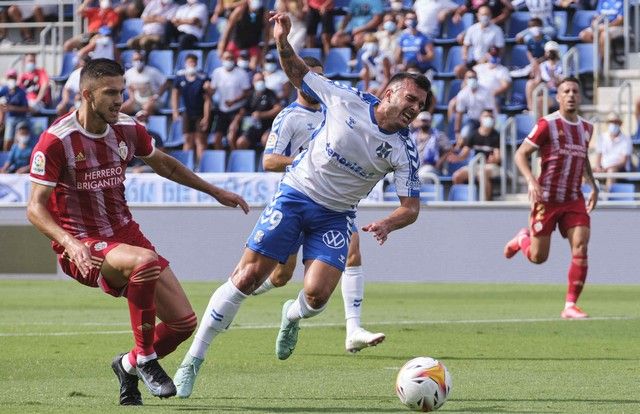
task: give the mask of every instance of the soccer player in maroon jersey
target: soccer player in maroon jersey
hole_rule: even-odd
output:
[[[504,251],[505,257],[512,258],[520,249],[530,262],[540,264],[547,260],[550,248],[551,234],[558,224],[561,235],[569,241],[572,257],[568,273],[568,287],[564,309],[561,313],[561,317],[567,319],[577,319],[589,317],[576,304],[585,282],[588,268],[587,251],[590,234],[590,219],[589,214],[596,206],[599,190],[593,175],[588,156],[588,147],[594,126],[577,114],[581,98],[579,80],[570,76],[561,81],[558,86],[557,98],[559,110],[540,119],[517,151],[515,157],[515,163],[527,181],[529,198],[532,204],[529,227],[521,229],[515,237],[506,244]],[[529,163],[530,156],[535,150],[539,152],[541,159],[541,173],[538,179],[533,176]],[[586,204],[581,189],[583,175],[593,189]]]
[[[225,206],[240,207],[247,213],[248,205],[242,197],[205,182],[174,158],[154,149],[153,141],[144,127],[130,117],[119,112],[123,99],[124,83],[122,67],[116,62],[106,59],[95,59],[85,65],[80,76],[81,108],[56,120],[42,135],[32,154],[30,175],[32,187],[26,215],[36,228],[51,239],[60,264],[65,273],[85,285],[102,288],[107,294],[127,297],[135,345],[131,352],[116,356],[111,365],[120,382],[120,405],[142,405],[142,399],[138,387],[139,376],[153,395],[163,398],[175,395],[176,387],[156,360],[171,352],[192,334],[198,322],[188,300],[167,260],[158,254],[133,220],[124,196],[125,169],[134,156],[142,158],[158,175],[208,194]],[[156,316],[162,321],[156,326]]]

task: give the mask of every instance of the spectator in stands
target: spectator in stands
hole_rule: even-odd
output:
[[[213,13],[211,17],[210,22],[216,26],[218,33],[224,33],[229,18],[233,10],[248,0],[221,0],[216,2],[216,5]]]
[[[253,76],[254,71],[251,67],[251,58],[248,50],[244,49],[245,50],[240,50],[237,57],[237,61],[236,63],[238,67],[244,70],[249,74],[250,78]]]
[[[630,170],[630,158],[632,154],[632,142],[630,137],[621,132],[622,121],[617,113],[611,112],[606,119],[608,127],[607,131],[600,135],[596,144],[596,157],[593,170],[595,172],[604,172],[608,173],[625,172]],[[607,177],[606,182],[607,191],[611,186],[616,180],[612,177]]]
[[[56,108],[58,117],[65,114],[72,108],[76,109],[79,107],[81,100],[79,93],[80,81],[80,73],[85,64],[91,59],[89,56],[85,56],[77,60],[76,67],[69,76],[61,92],[61,99]]]
[[[432,63],[434,52],[433,44],[430,38],[417,30],[417,22],[415,13],[411,12],[406,15],[405,21],[406,28],[400,36],[399,41],[400,48],[396,57],[396,63],[400,65],[398,69],[403,70],[408,64],[415,64],[423,74],[428,70],[433,68]]]
[[[9,152],[9,157],[3,166],[0,166],[0,173],[29,173],[30,156],[36,140],[31,135],[29,124],[25,121],[21,121],[16,126],[16,131],[11,148]]]
[[[331,46],[331,39],[335,31],[334,22],[334,0],[306,0],[306,21],[307,47],[312,48],[317,46],[316,39],[316,35],[318,28],[318,23],[322,24],[320,40],[325,57],[328,53]]]
[[[122,21],[129,18],[139,18],[143,12],[145,5],[150,0],[121,0],[119,4],[115,8],[115,10],[119,15]]]
[[[0,27],[0,46],[5,47],[11,46],[12,42],[7,39],[6,38],[7,32],[6,28],[2,27]],[[5,7],[0,6],[0,25],[6,23],[7,23],[8,19],[7,11]]]
[[[240,112],[243,118],[240,135],[234,145],[238,149],[263,148],[272,125],[273,121],[283,107],[281,102],[273,91],[267,88],[262,73],[256,73],[253,77],[253,93],[246,105]]]
[[[99,29],[97,34],[92,37],[87,45],[78,51],[77,57],[81,58],[86,55],[90,55],[92,59],[105,58],[113,60],[115,59],[115,44],[112,35],[112,31],[108,26],[104,26]]]
[[[362,69],[359,77],[363,80],[363,89],[371,94],[376,95],[385,88],[392,75],[392,57],[385,52],[380,50],[375,36],[372,32],[365,35],[365,42],[362,47],[362,53],[360,57],[362,64]]]
[[[8,20],[14,23],[30,22],[43,23],[48,19],[57,14],[58,10],[57,5],[49,3],[45,4],[39,0],[35,0],[31,5],[10,5],[7,10]],[[20,30],[23,43],[31,44],[37,42],[37,35],[39,35],[41,28],[34,31],[34,29],[25,27],[21,27]]]
[[[209,94],[210,78],[204,73],[197,70],[198,58],[193,54],[188,54],[185,59],[185,65],[183,70],[179,71],[175,80],[171,100],[173,118],[174,122],[181,118],[184,141],[183,150],[192,150],[195,146],[196,154],[196,165],[198,165],[207,146],[207,136],[210,128],[211,100]],[[179,112],[180,97],[185,108],[181,116]]]
[[[226,134],[228,146],[231,150],[235,149],[234,144],[239,130],[241,118],[240,110],[246,104],[246,100],[250,97],[252,92],[251,81],[246,71],[236,67],[234,55],[231,51],[225,51],[222,57],[222,66],[215,69],[211,76],[211,89],[210,94],[215,97],[217,91],[218,105],[216,113],[214,136],[214,145],[215,149],[224,149],[222,137]]]
[[[592,22],[592,26],[583,30],[579,33],[580,39],[584,42],[593,42],[595,19],[601,15],[607,16],[609,27],[608,32],[610,41],[611,40],[624,36],[623,22],[624,20],[624,3],[620,0],[598,0],[596,9],[597,13]],[[605,28],[604,23],[600,23],[597,28],[599,36],[599,55],[603,57],[604,45],[604,32]]]
[[[209,17],[208,12],[207,5],[196,0],[187,0],[187,3],[178,7],[173,18],[165,25],[165,32],[167,44],[176,41],[179,43],[179,49],[182,50],[192,49],[196,42],[203,38]]]
[[[453,23],[459,23],[461,20],[463,15],[468,12],[474,13],[477,15],[482,7],[486,7],[489,8],[490,14],[490,22],[496,25],[503,26],[513,11],[511,3],[507,0],[466,0],[464,4],[459,7],[455,12],[452,18]]]
[[[67,52],[82,48],[88,45],[92,37],[96,35],[101,27],[106,26],[113,31],[117,28],[120,22],[120,18],[112,6],[110,0],[99,0],[99,7],[89,7],[93,0],[84,0],[77,10],[77,14],[82,17],[86,18],[87,32],[67,40],[64,44],[64,51]]]
[[[469,139],[473,133],[477,130],[480,125],[480,119],[483,111],[489,110],[493,113],[498,113],[494,95],[487,89],[479,84],[477,75],[474,70],[468,70],[465,76],[465,85],[456,96],[455,108],[454,131],[456,135],[456,146],[461,147],[464,141]],[[466,115],[466,121],[463,122],[463,115]]]
[[[440,37],[442,23],[458,9],[458,3],[451,0],[416,0],[413,6],[413,9],[417,17],[417,30],[432,39]]]
[[[165,47],[167,45],[166,36],[166,25],[175,17],[178,7],[173,0],[150,0],[144,9],[141,16],[143,23],[141,34],[132,38],[127,41],[127,48],[135,50],[145,50],[148,54],[151,50]]]
[[[419,114],[413,124],[414,128],[411,133],[412,138],[416,141],[417,145],[418,153],[420,157],[420,167],[418,172],[421,182],[426,183],[430,174],[442,175],[443,167],[452,149],[452,143],[443,132],[432,126],[432,117],[431,113],[424,111]]]
[[[156,113],[160,104],[160,99],[163,95],[170,87],[170,82],[162,72],[153,66],[146,64],[144,52],[137,51],[133,54],[132,61],[132,67],[125,72],[124,77],[128,92],[128,98],[123,104],[121,108],[121,112],[132,115],[141,110],[145,111],[148,115],[152,115]]]
[[[304,48],[307,41],[306,12],[304,4],[305,0],[276,0],[275,7],[276,11],[281,12],[286,12],[290,18],[291,24],[291,29],[287,39],[297,54]]]
[[[26,116],[29,110],[28,102],[25,91],[17,85],[17,73],[13,68],[6,72],[6,84],[0,90],[0,126],[4,125],[4,139],[3,150],[7,151],[11,146],[15,132],[16,126],[19,122],[27,120]]]
[[[398,26],[393,15],[389,13],[386,13],[383,18],[383,24],[375,34],[380,51],[392,57],[396,57],[400,48],[399,43],[399,39],[402,32],[398,30]]]
[[[533,78],[527,81],[526,88],[527,104],[530,111],[538,110],[537,114],[542,114],[543,97],[539,96],[534,99],[533,95],[533,91],[540,83],[544,82],[548,89],[548,107],[551,108],[555,106],[556,102],[555,98],[557,90],[557,86],[563,76],[563,72],[558,43],[554,41],[550,41],[545,44],[544,50],[545,52],[545,60],[539,65],[539,74]]]
[[[26,92],[27,101],[29,106],[33,112],[37,112],[51,104],[51,97],[48,72],[43,68],[37,68],[36,63],[36,55],[33,53],[26,53],[23,58],[23,70],[18,79],[18,86]]]
[[[358,51],[364,42],[364,34],[370,32],[375,32],[377,28],[383,21],[382,17],[384,12],[384,4],[382,0],[350,0],[347,14],[344,16],[339,29],[333,36],[331,42],[332,46],[337,47],[352,47]]]
[[[293,86],[284,72],[278,66],[278,59],[276,55],[268,54],[265,59],[263,74],[266,87],[276,93],[278,99],[284,102],[289,102],[293,94],[294,90]]]
[[[547,42],[551,41],[551,37],[544,32],[543,21],[538,17],[534,17],[529,20],[528,29],[521,32],[516,35],[516,42],[525,44],[527,48],[527,56],[529,63],[528,67],[525,73],[521,73],[521,77],[526,74],[533,78],[534,77],[539,76],[539,64],[544,60],[545,56],[544,47]]]
[[[456,66],[454,70],[458,78],[462,78],[466,72],[467,69],[471,68],[477,64],[488,60],[488,52],[491,47],[496,47],[499,51],[505,46],[504,33],[501,28],[491,21],[491,9],[487,6],[481,6],[477,14],[478,23],[473,24],[465,33],[463,42],[462,57],[463,63]]]
[[[479,128],[470,135],[469,138],[464,140],[462,150],[457,154],[449,154],[449,161],[454,162],[462,162],[468,158],[471,150],[475,150],[475,154],[484,154],[486,162],[484,171],[479,171],[478,174],[484,174],[485,186],[485,200],[492,200],[492,185],[491,180],[500,176],[500,165],[501,161],[500,144],[500,136],[494,127],[495,123],[495,119],[492,111],[486,109],[482,111]],[[462,167],[454,172],[452,179],[454,184],[463,184],[468,183],[469,177],[469,172],[468,167]]]
[[[489,90],[496,99],[498,103],[504,98],[504,94],[510,89],[512,80],[508,70],[505,66],[501,64],[501,60],[498,49],[492,47],[489,51],[489,57],[487,62],[478,64],[473,68],[477,75],[479,85]]]
[[[250,66],[253,71],[262,63],[263,57],[268,47],[268,43],[266,40],[263,47],[260,46],[260,42],[267,39],[270,27],[268,20],[269,15],[261,0],[249,0],[235,8],[230,17],[225,30],[218,44],[218,52],[220,56],[226,51],[230,51],[234,56],[237,59],[241,50],[248,50],[250,57]]]

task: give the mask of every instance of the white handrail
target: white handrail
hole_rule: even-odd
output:
[[[468,165],[468,200],[470,201],[474,199],[475,189],[475,183],[476,175],[479,183],[479,201],[486,201],[485,192],[485,188],[486,186],[484,170],[485,172],[486,158],[483,153],[478,153],[471,159]],[[476,168],[480,169],[480,173],[476,173]]]
[[[567,53],[562,56],[563,74],[565,76],[569,76],[573,74],[569,69],[569,63],[572,59],[573,67],[573,71],[575,71],[576,77],[579,69],[578,51],[576,47],[571,47],[567,52]]]
[[[442,186],[440,179],[438,175],[432,172],[425,172],[421,173],[421,178],[432,181],[435,185],[435,201],[443,201],[440,197]]]
[[[513,143],[511,152],[514,153],[515,139],[511,139],[511,137],[516,135],[516,129],[515,118],[511,117],[502,125],[500,132],[500,155],[502,159],[500,167],[500,191],[501,197],[505,197],[507,190],[507,171],[506,158],[507,152],[506,147],[508,138]],[[516,177],[514,173],[512,176],[512,192],[515,193],[515,183]],[[511,156],[510,160],[513,160],[513,156]]]
[[[622,99],[623,93],[626,89],[627,95],[627,100],[626,104],[627,124],[626,124],[630,131],[632,131],[632,95],[632,84],[626,80],[620,84],[617,95],[617,100],[616,105],[617,111],[619,115],[623,114],[622,107]]]

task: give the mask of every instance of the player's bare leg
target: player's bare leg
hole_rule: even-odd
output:
[[[285,302],[283,307],[281,325],[276,341],[276,356],[282,360],[287,359],[293,352],[297,343],[300,320],[316,316],[324,310],[331,295],[340,280],[341,274],[340,269],[319,260],[307,260],[305,264],[304,286],[296,299]]]
[[[531,263],[538,264],[544,263],[548,258],[551,241],[551,236],[531,236],[528,228],[522,228],[506,245],[504,251],[505,258],[512,258],[518,251],[522,251],[523,254]]]
[[[155,290],[160,274],[160,267],[157,254],[150,250],[125,244],[120,244],[107,253],[101,268],[101,274],[109,286],[115,289],[127,288],[126,296],[129,304],[131,323],[136,344],[135,348],[124,358],[114,360],[112,366],[121,383],[121,393],[120,400],[123,405],[129,404],[138,405],[142,403],[134,375],[140,377],[153,395],[164,398],[175,395],[176,390],[174,384],[159,365],[153,345],[154,341],[156,312],[155,303]]]
[[[589,316],[576,305],[578,299],[582,291],[587,276],[588,266],[588,244],[590,236],[590,229],[585,226],[577,226],[567,230],[567,238],[570,243],[572,258],[568,273],[568,287],[566,297],[565,307],[560,316],[566,319],[581,319]]]
[[[184,358],[174,377],[178,396],[184,398],[189,397],[192,393],[198,371],[211,343],[216,336],[228,329],[243,302],[256,288],[260,286],[276,267],[277,261],[255,252],[245,247],[243,255],[229,279],[213,293],[201,321],[192,344]]]
[[[268,278],[264,282],[264,283],[253,292],[252,295],[260,295],[272,289],[281,287],[287,284],[292,277],[297,263],[297,253],[289,256],[285,264],[278,263],[276,267]]]
[[[364,279],[358,232],[354,232],[352,235],[347,256],[346,267],[341,279],[341,288],[345,312],[346,328],[346,334],[345,347],[348,352],[355,353],[367,347],[376,345],[384,341],[385,337],[384,333],[372,333],[361,327],[361,316],[364,294]]]

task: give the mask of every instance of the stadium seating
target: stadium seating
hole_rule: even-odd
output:
[[[304,48],[299,52],[300,57],[312,57],[317,59],[322,62],[322,52],[320,48]]]
[[[434,96],[436,100],[436,105],[440,104],[440,105],[444,102],[445,98],[445,85],[446,87],[445,81],[440,79],[441,80],[433,80],[431,83],[431,89]]]
[[[508,98],[502,106],[502,112],[512,113],[521,112],[527,108],[526,95],[526,84],[528,79],[515,79],[512,83]]]
[[[147,125],[147,129],[158,134],[162,140],[162,146],[164,147],[167,140],[167,117],[163,115],[154,115],[149,117]]]
[[[436,128],[442,131],[444,127],[445,122],[444,118],[444,114],[439,113],[435,113],[432,117],[432,120],[431,124],[433,128]]]
[[[559,35],[558,38],[561,42],[567,42],[571,43],[580,41],[579,34],[582,30],[590,26],[592,19],[597,15],[596,11],[592,10],[577,10],[574,14],[569,28],[566,35]]]
[[[434,70],[438,73],[443,71],[444,67],[444,51],[442,46],[436,46],[432,49],[434,49],[434,56],[431,63]]]
[[[474,23],[474,18],[473,14],[469,13],[465,13],[459,23],[455,24],[451,21],[451,16],[446,21],[442,29],[442,37],[433,39],[434,44],[439,45],[452,45],[457,44],[456,38],[459,34],[463,32]]]
[[[396,192],[396,188],[395,184],[391,183],[389,184],[388,184],[384,190],[383,195],[383,201],[394,201],[398,203],[399,199]]]
[[[227,168],[227,172],[255,172],[256,152],[253,150],[232,150],[229,156],[229,160]]]
[[[340,76],[344,73],[350,73],[349,62],[351,58],[351,52],[350,48],[332,48],[329,52],[325,58],[324,64],[324,68],[325,76],[331,78]]]
[[[421,203],[425,203],[433,201],[442,201],[444,197],[443,196],[443,189],[442,185],[430,184],[422,184],[420,191],[420,199]]]
[[[50,79],[56,82],[65,82],[68,78],[70,74],[74,69],[76,64],[76,52],[64,52],[62,62],[60,73],[56,76],[50,76]]]
[[[634,199],[635,185],[632,183],[613,183],[609,189],[609,193],[608,201],[633,201]]]
[[[224,150],[205,150],[201,159],[199,167],[199,172],[208,173],[214,172],[219,173],[225,172],[226,154]]]
[[[170,50],[154,50],[149,53],[148,60],[148,64],[157,68],[166,76],[173,79],[173,52]]]
[[[169,129],[169,135],[167,140],[164,144],[165,148],[170,148],[175,147],[182,146],[184,142],[184,139],[182,131],[182,118],[177,120],[173,120]]]
[[[8,151],[0,151],[0,167],[3,167],[4,165],[7,161],[9,157],[10,152]]]
[[[202,71],[203,67],[203,50],[180,50],[177,56],[174,69],[173,74],[176,75],[178,71],[182,70],[184,68],[185,60],[187,55],[192,54],[196,55],[198,59],[197,69]]]
[[[120,61],[125,70],[125,71],[131,68],[132,66],[133,55],[135,52],[135,50],[128,49],[126,50],[121,51],[120,56]]]
[[[49,124],[48,117],[44,116],[38,116],[36,117],[30,117],[30,123],[31,133],[37,137],[48,128]]]
[[[446,94],[446,98],[441,100],[439,99],[436,105],[436,111],[447,111],[447,105],[459,92],[462,84],[462,80],[458,79],[453,79],[455,80],[450,81],[448,90]]]
[[[212,49],[207,55],[206,60],[204,66],[204,72],[210,77],[213,71],[213,70],[221,66],[222,64],[221,60],[216,49]]]
[[[199,48],[206,49],[211,49],[216,47],[220,37],[220,34],[216,25],[214,24],[208,24],[207,28],[204,35],[202,42],[196,42],[195,46]]]
[[[478,199],[477,191],[477,187],[475,187],[475,192],[470,200],[469,195],[469,184],[455,184],[450,187],[448,198],[449,201],[457,201],[462,202],[477,201]]]
[[[522,114],[515,114],[516,132],[516,142],[518,145],[522,143],[526,137],[531,131],[535,125],[535,121],[531,115],[522,113]]]
[[[117,42],[116,43],[116,48],[123,49],[127,47],[127,42],[128,40],[141,34],[142,33],[143,21],[141,18],[128,18],[122,21]]]
[[[510,59],[508,65],[510,69],[523,68],[530,64],[527,55],[527,47],[524,45],[515,45],[512,49],[510,55]]]
[[[529,12],[517,11],[510,15],[507,25],[508,29],[506,31],[505,41],[508,43],[515,43],[515,38],[518,33],[526,29],[527,29],[529,20],[530,20],[531,16]]]
[[[566,35],[568,24],[568,15],[566,11],[555,11],[553,14],[554,18],[554,22],[557,30],[556,37],[557,38],[560,36]]]
[[[192,170],[194,169],[194,155],[193,150],[175,150],[168,153],[178,160],[188,168]]]
[[[576,47],[578,52],[578,75],[592,74],[594,71],[594,64],[593,66],[594,55],[593,44],[589,43],[580,43],[582,44],[577,44],[573,47]]]
[[[436,78],[444,78],[453,79],[455,76],[454,70],[456,66],[462,63],[462,46],[454,46],[450,48],[446,58],[444,67],[442,72],[436,74]]]

